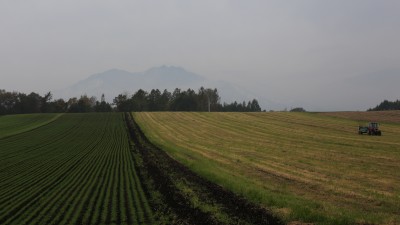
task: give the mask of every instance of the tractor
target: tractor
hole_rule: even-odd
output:
[[[379,130],[379,126],[378,123],[374,122],[370,122],[367,126],[359,126],[358,134],[359,133],[361,135],[365,133],[367,133],[369,135],[374,135],[381,136],[382,134],[381,130]]]

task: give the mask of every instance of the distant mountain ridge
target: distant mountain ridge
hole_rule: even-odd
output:
[[[221,97],[221,102],[248,101],[255,98],[259,101],[262,108],[266,108],[277,107],[279,104],[274,103],[265,99],[259,98],[254,94],[229,82],[223,81],[215,81],[211,80],[192,72],[188,71],[181,67],[173,66],[164,66],[154,67],[142,72],[130,72],[119,69],[111,69],[101,73],[94,74],[85,79],[78,82],[62,90],[54,92],[55,97],[61,97],[67,99],[71,97],[78,97],[84,94],[91,96],[95,96],[98,98],[104,93],[107,101],[112,102],[113,98],[122,93],[127,93],[132,94],[140,89],[147,91],[154,89],[158,89],[162,91],[166,89],[172,92],[175,88],[186,89],[190,88],[196,91],[202,86],[208,88],[217,88]]]

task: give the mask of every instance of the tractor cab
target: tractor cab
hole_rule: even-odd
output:
[[[371,122],[366,126],[359,126],[359,130],[358,132],[360,135],[366,133],[369,135],[376,135],[381,136],[382,134],[381,130],[379,130],[379,124],[375,122]]]
[[[379,127],[378,123],[374,122],[370,122],[368,125],[368,128],[373,129],[379,129]]]

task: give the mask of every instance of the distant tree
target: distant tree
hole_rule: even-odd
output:
[[[249,101],[248,101],[245,111],[250,112],[252,111],[252,103]]]
[[[16,112],[19,113],[40,113],[43,101],[41,96],[38,94],[34,92],[32,92],[28,95],[21,93],[18,94],[19,101],[15,106]]]
[[[301,107],[297,107],[292,109],[291,108],[290,112],[305,112],[307,111],[303,108]]]
[[[208,89],[210,88],[206,89],[206,93],[208,96],[210,101],[210,105],[211,111],[218,111],[219,109],[220,101],[220,97],[217,89]]]
[[[251,103],[251,111],[254,112],[260,112],[261,110],[261,108],[257,100],[255,99],[253,99]]]
[[[380,104],[373,108],[368,109],[367,111],[376,111],[393,110],[400,110],[400,101],[398,100],[392,102],[387,100],[382,101]]]
[[[41,103],[41,107],[40,111],[43,113],[50,113],[54,111],[51,104],[52,96],[51,92],[49,92],[45,94],[41,99],[42,100]]]
[[[16,92],[9,92],[0,89],[0,115],[18,113],[16,110],[16,106],[17,106],[20,100],[19,99],[19,94]]]
[[[71,98],[67,101],[67,112],[79,112],[78,105],[78,99],[75,97]]]
[[[197,93],[198,99],[198,111],[219,111],[222,107],[220,104],[220,97],[217,89],[213,89],[201,87],[198,91],[198,95]]]
[[[161,100],[162,95],[160,91],[157,89],[152,89],[150,93],[148,94],[147,99],[148,104],[147,102],[148,111],[158,111],[162,110],[162,98]]]
[[[199,111],[200,106],[199,108],[200,103],[199,100],[199,96],[193,89],[189,89],[185,91],[176,90],[174,91],[171,103],[171,110],[176,111]]]
[[[113,103],[115,106],[116,104],[117,111],[122,112],[128,112],[132,110],[133,106],[132,107],[132,103],[128,98],[128,97],[126,93],[122,94],[120,94],[116,97],[114,98]]]
[[[50,103],[51,112],[58,113],[67,112],[68,108],[68,103],[66,102],[62,99],[57,99]]]
[[[85,94],[86,95],[82,95],[78,101],[78,105],[80,110],[80,112],[92,112],[94,111],[94,107],[96,103],[96,98],[94,97],[89,97]]]
[[[175,89],[172,93],[170,101],[170,105],[169,110],[172,111],[178,111],[179,109],[179,104],[181,103],[179,103],[181,96],[180,98],[181,94],[181,90],[179,88],[175,88]]]
[[[105,100],[105,96],[104,92],[101,96],[101,102],[106,102]]]
[[[259,112],[261,111],[261,107],[259,105],[257,100],[255,99],[251,100],[253,101],[248,101],[247,104],[244,100],[242,103],[237,103],[235,100],[234,102],[229,104],[225,103],[222,105],[220,105],[220,107],[219,111],[232,112]]]
[[[130,111],[136,111],[138,112],[143,111],[147,111],[148,107],[147,96],[147,92],[141,89],[140,89],[132,96],[131,100],[133,105],[133,109]]]
[[[162,94],[160,98],[160,103],[159,101],[160,106],[159,107],[161,111],[169,111],[170,109],[170,105],[172,97],[172,94],[166,89],[165,89]]]
[[[209,106],[210,102],[210,100],[209,95],[204,87],[201,87],[198,91],[198,111],[208,111]]]
[[[101,99],[101,101],[96,101],[94,108],[94,111],[97,112],[111,112],[112,110],[112,108],[110,104],[105,101],[105,96],[106,95],[102,94]]]
[[[93,97],[89,97],[85,94],[86,95],[82,95],[79,99],[75,98],[70,98],[68,102],[68,112],[75,113],[81,113],[90,112],[94,112],[94,107],[96,104],[96,99],[93,95]]]
[[[184,91],[178,88],[171,93],[166,89],[162,92],[157,89],[152,89],[149,93],[141,89],[129,97],[127,93],[120,94],[113,99],[113,103],[116,107],[116,111],[122,112],[139,111],[209,111],[256,112],[261,110],[257,100],[245,101],[241,103],[235,102],[228,104],[227,103],[221,104],[219,94],[217,89],[213,89],[201,87],[197,92],[190,88]],[[27,94],[15,92],[10,92],[0,89],[0,115],[22,113],[58,113],[65,112],[74,113],[97,112],[110,112],[114,110],[111,104],[107,103],[103,94],[98,102],[94,96],[89,97],[85,94],[79,98],[73,97],[65,101],[61,99],[52,100],[52,94],[49,92],[42,96],[34,92]]]

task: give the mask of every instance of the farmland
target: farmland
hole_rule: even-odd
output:
[[[259,224],[279,225],[283,224],[280,219],[272,215],[270,211],[241,197],[226,189],[201,177],[169,156],[166,152],[150,143],[130,114],[126,113],[127,126],[135,149],[133,154],[140,157],[138,170],[148,190],[153,193],[151,197],[152,206],[156,212],[169,212],[161,215],[164,219],[161,220],[162,224],[206,224],[210,225],[215,224],[221,225],[240,224],[244,225]],[[162,196],[162,202],[158,197],[154,202],[154,196]],[[159,213],[156,217],[160,217]]]
[[[355,120],[361,122],[373,121],[377,121],[387,123],[399,123],[400,125],[400,110],[394,110],[392,111],[381,111],[359,112],[329,112],[321,113],[322,115],[326,115],[334,117],[350,119]]]
[[[31,122],[27,127],[38,127],[22,133],[9,129],[14,135],[0,139],[0,224],[152,224],[154,220],[153,214],[135,169],[134,159],[131,154],[128,136],[122,114],[63,114],[52,122],[42,126],[38,126],[56,115],[20,116],[1,117],[0,121],[6,119],[9,124],[23,124],[25,120],[43,122]]]
[[[2,138],[31,130],[47,124],[53,121],[58,118],[62,114],[27,114],[23,115],[10,115],[0,116],[0,139]]]
[[[352,224],[357,223],[396,224],[400,223],[400,125],[383,114],[381,126],[384,136],[376,137],[357,134],[357,125],[367,117],[342,115],[333,117],[314,113],[278,113],[134,113],[135,119],[149,140],[157,146],[201,176],[230,190],[268,208],[287,222],[294,221],[313,222],[319,224]]]
[[[0,116],[0,141],[0,224],[250,224],[279,224],[297,221],[321,224],[400,224],[400,138],[400,126],[396,112],[374,113],[347,112],[341,113],[204,113],[131,113],[43,114]],[[382,124],[383,137],[357,135],[357,125],[373,118]]]
[[[93,113],[91,114],[49,114],[19,115],[3,117],[4,136],[0,140],[0,224],[152,224],[264,224],[282,224],[280,220],[272,216],[270,212],[200,177],[170,157],[162,150],[149,143],[132,118],[129,113]]]

